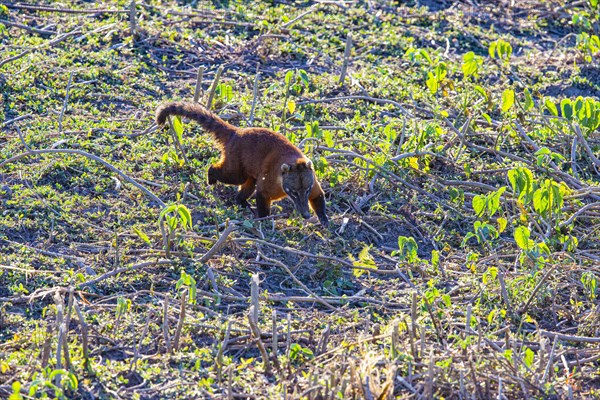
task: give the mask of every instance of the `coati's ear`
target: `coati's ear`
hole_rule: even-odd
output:
[[[313,164],[311,160],[307,160],[306,165],[309,170],[313,170]]]
[[[281,171],[282,173],[286,173],[289,172],[290,168],[290,166],[288,164],[284,163],[281,166]]]

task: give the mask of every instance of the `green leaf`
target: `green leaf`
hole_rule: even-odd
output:
[[[414,238],[410,237],[400,236],[398,238],[398,243],[399,251],[391,253],[394,255],[399,255],[400,260],[410,262],[414,262],[418,261],[418,246]]]
[[[492,120],[488,113],[482,113],[482,117],[488,122],[488,124],[492,125]]]
[[[160,212],[159,216],[159,220],[160,220],[166,217],[167,214],[172,212],[175,211],[177,206],[173,204],[167,206]]]
[[[191,228],[193,223],[192,224],[192,219],[191,214],[188,208],[184,205],[179,205],[177,209],[178,213],[181,218],[183,227],[186,227]]]
[[[152,244],[149,238],[144,232],[139,229],[135,227],[134,226],[133,230],[144,242],[150,246],[152,245]]]
[[[289,100],[287,104],[287,107],[290,114],[293,114],[296,108],[296,104],[293,100]]]
[[[552,115],[557,116],[558,116],[558,110],[555,104],[548,98],[546,98],[544,104],[545,106]]]
[[[493,59],[495,58],[497,43],[498,45],[497,41],[493,41],[495,42],[490,43],[488,50],[489,56]]]
[[[438,82],[433,72],[428,72],[428,80],[427,78],[426,84],[432,94],[436,94],[439,88]]]
[[[433,62],[428,52],[424,49],[419,49],[419,54],[424,58],[425,58],[430,65],[434,63]]]
[[[533,108],[535,104],[533,100],[533,98],[529,89],[525,88],[524,92],[525,100],[525,107],[523,107],[527,110],[529,110]]]
[[[501,58],[503,58],[507,62],[510,58],[512,54],[512,47],[510,43],[503,40],[501,40],[500,47],[499,45],[500,51],[499,51]]]
[[[468,241],[470,239],[477,236],[472,232],[468,232],[465,236],[461,244],[461,246],[463,246],[464,247]]]
[[[308,87],[310,80],[308,75],[306,71],[302,69],[301,69],[298,71],[301,79],[305,86],[306,87]]]
[[[388,142],[389,143],[393,143],[395,140],[397,136],[397,131],[394,129],[393,128],[392,124],[387,124],[389,125],[386,125],[383,132]]]
[[[567,119],[571,121],[573,117],[573,106],[570,100],[566,98],[562,100],[560,104],[562,117]]]
[[[431,257],[431,263],[433,267],[437,268],[439,265],[439,251],[435,250],[432,250]]]
[[[519,167],[509,171],[507,175],[510,182],[512,186],[513,192],[518,195],[520,199],[531,194],[533,181],[533,176],[532,171],[525,167]]]
[[[12,394],[8,397],[8,400],[22,400],[23,398],[21,394],[20,395],[21,388],[21,384],[19,381],[15,381],[11,386],[12,390]]]
[[[474,230],[476,234],[477,239],[479,244],[486,242],[490,239],[497,238],[498,236],[498,232],[496,228],[486,222],[479,221],[475,221],[473,225],[474,225]]]
[[[72,390],[76,390],[78,387],[78,381],[76,376],[75,375],[75,374],[68,372],[67,375],[69,385]]]
[[[323,133],[323,137],[327,146],[331,148],[334,146],[334,143],[332,135],[332,131],[328,130],[324,130]]]
[[[546,147],[541,147],[539,150],[534,153],[536,155],[537,161],[537,165],[540,166],[544,165],[544,162],[548,160],[550,157],[552,153],[552,151]]]
[[[440,62],[438,66],[435,68],[435,72],[436,78],[438,82],[441,82],[446,78],[447,74],[447,67],[445,63],[441,62]]]
[[[358,266],[364,267],[372,269],[376,269],[376,265],[374,260],[372,256],[371,256],[369,252],[370,250],[370,246],[365,246],[360,252],[358,256],[358,260],[353,260],[353,265]]]
[[[228,102],[232,100],[233,96],[233,90],[231,85],[225,84],[220,84],[217,89],[219,89],[218,91],[218,95],[223,99]]]
[[[483,275],[482,278],[482,282],[486,285],[495,281],[497,276],[498,271],[498,267],[489,267]]]
[[[287,72],[285,76],[285,82],[286,86],[289,86],[291,83],[294,76],[294,72],[295,71],[291,70]]]
[[[474,52],[467,52],[463,57],[462,71],[463,73],[465,78],[476,73],[478,68],[478,65],[475,54]]]
[[[172,118],[172,122],[173,128],[180,142],[181,141],[182,141],[183,130],[183,126],[182,121],[180,116],[174,116],[176,117]]]
[[[474,87],[474,90],[478,93],[487,101],[488,101],[488,97],[487,93],[483,87],[478,85]]]
[[[534,192],[533,199],[533,203],[535,211],[541,214],[545,212],[550,209],[550,192],[545,188],[540,188]]]
[[[500,218],[497,218],[498,228],[499,233],[502,233],[505,229],[507,225],[507,219],[502,217],[498,217]]]
[[[501,188],[494,192],[489,194],[487,197],[487,206],[489,214],[491,218],[498,210],[500,206],[500,198],[506,189],[506,187],[501,187]]]
[[[308,122],[306,123],[305,124],[305,128],[307,133],[306,136],[308,138],[314,137],[313,133],[312,124]]]
[[[515,229],[514,234],[514,238],[519,248],[523,249],[524,250],[528,250],[530,247],[530,241],[529,239],[530,235],[530,231],[527,227],[523,226],[520,226]]]
[[[477,195],[473,197],[472,204],[473,208],[475,211],[477,216],[480,217],[484,214],[486,206],[486,201],[484,196],[482,195]]]
[[[506,113],[513,106],[514,102],[514,91],[510,89],[505,89],[502,95],[502,107],[501,105],[502,112]]]
[[[531,348],[525,347],[525,354],[523,359],[525,364],[528,368],[531,368],[533,364],[534,360],[534,352],[530,349]]]
[[[581,113],[584,106],[584,100],[582,96],[578,96],[573,104],[574,110],[575,115],[580,119],[581,117]]]

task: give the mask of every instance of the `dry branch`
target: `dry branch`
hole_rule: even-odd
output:
[[[346,75],[348,64],[349,63],[350,53],[352,45],[352,37],[350,33],[349,33],[346,40],[345,50],[344,54],[343,63],[340,74],[339,79],[339,83],[342,87],[343,86]]]
[[[255,313],[254,306],[251,306],[248,312],[248,321],[254,337],[254,340],[262,356],[265,370],[265,375],[269,376],[273,374],[272,373],[271,364],[265,347],[261,339],[261,333],[256,321],[255,321],[253,316]]]
[[[540,334],[543,336],[560,340],[581,343],[600,343],[600,337],[588,337],[573,335],[569,335],[556,332],[552,332],[544,330],[540,330]]]
[[[237,225],[232,223],[228,223],[225,229],[219,238],[215,243],[198,261],[201,263],[205,263],[215,255],[220,249],[224,244],[231,233],[237,229]]]
[[[111,277],[125,272],[138,270],[147,267],[157,265],[170,265],[174,263],[174,261],[168,260],[158,260],[154,261],[145,262],[134,265],[113,270],[101,275],[93,280],[87,281],[78,285],[78,288],[88,287],[94,285]]]
[[[0,24],[17,28],[21,29],[44,36],[56,34],[56,32],[39,29],[18,23],[9,21],[8,20],[0,19]]]
[[[225,67],[221,66],[220,65],[216,72],[213,82],[209,90],[208,99],[207,98],[206,108],[209,109],[211,108],[215,92],[219,82],[222,73]]]
[[[321,297],[316,294],[312,291],[297,278],[289,268],[285,264],[278,260],[267,257],[258,249],[258,252],[263,259],[276,265],[277,265],[286,271],[291,278],[310,296],[314,297],[316,301],[320,303],[325,306],[331,310],[337,310],[337,309]]]

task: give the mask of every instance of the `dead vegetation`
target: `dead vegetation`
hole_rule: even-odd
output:
[[[264,4],[260,2],[146,2],[7,4],[1,5],[0,86],[2,94],[0,152],[0,396],[18,398],[344,398],[384,399],[391,398],[590,398],[598,396],[598,209],[600,205],[598,141],[598,9],[592,2],[350,1]],[[233,188],[206,186],[206,168],[217,154],[208,137],[193,124],[173,125],[167,134],[151,124],[155,107],[165,99],[198,99],[240,126],[265,126],[285,134],[312,157],[326,192],[333,228],[331,233],[294,215],[292,205],[282,201],[271,217],[254,221],[249,213],[232,205]]]

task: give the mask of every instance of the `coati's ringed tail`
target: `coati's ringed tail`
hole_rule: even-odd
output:
[[[156,123],[160,126],[165,124],[168,116],[173,115],[183,116],[196,121],[207,131],[213,134],[220,145],[226,145],[228,140],[235,132],[237,128],[223,120],[209,110],[197,103],[191,102],[172,102],[159,106],[156,112]]]

